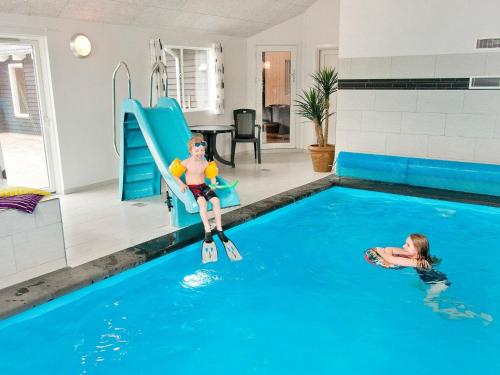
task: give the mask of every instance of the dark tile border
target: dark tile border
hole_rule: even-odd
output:
[[[4,318],[28,309],[109,277],[174,251],[201,240],[203,236],[203,229],[201,224],[197,224],[101,258],[73,268],[65,268],[0,290],[0,319]],[[342,178],[333,175],[329,175],[320,180],[298,187],[224,214],[222,218],[224,227],[227,229],[256,218],[276,209],[290,204],[334,186],[338,186],[435,199],[500,207],[500,197],[463,193],[444,190],[425,188],[356,179]]]
[[[429,78],[415,79],[342,79],[338,81],[338,89],[361,90],[434,90],[469,90],[469,78]]]

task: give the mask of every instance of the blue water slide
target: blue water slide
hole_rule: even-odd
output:
[[[180,107],[175,99],[164,97],[158,99],[157,107],[144,108],[139,101],[132,99],[125,99],[122,103],[121,161],[120,168],[120,193],[122,201],[151,196],[160,194],[161,176],[166,182],[173,198],[172,224],[179,227],[189,225],[200,221],[198,204],[191,193],[187,188],[183,193],[169,170],[169,166],[175,158],[184,159],[188,157],[187,143],[191,137],[191,133]],[[229,188],[216,191],[223,208],[241,204],[234,188]],[[229,184],[224,179],[218,176],[217,180],[219,184],[224,185]]]
[[[417,158],[347,152],[340,152],[337,161],[337,175],[341,177],[348,177],[411,185],[489,195],[500,196],[500,165]]]

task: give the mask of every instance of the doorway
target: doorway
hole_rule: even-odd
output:
[[[261,135],[262,148],[266,149],[287,148],[295,148],[295,117],[292,108],[295,99],[296,87],[295,73],[296,65],[296,48],[293,46],[258,46],[257,51],[257,122],[262,125],[262,137]]]
[[[2,177],[0,183],[12,186],[25,186],[55,191],[54,175],[50,155],[50,141],[46,126],[44,113],[46,113],[40,91],[40,83],[41,79],[39,50],[38,41],[26,41],[14,38],[0,38],[0,173]]]

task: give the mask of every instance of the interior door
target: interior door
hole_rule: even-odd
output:
[[[296,87],[295,73],[296,67],[296,46],[258,46],[256,60],[257,72],[257,96],[256,100],[257,106],[257,122],[262,125],[261,143],[263,149],[296,148],[296,141],[295,116],[293,110],[293,104],[295,99]]]

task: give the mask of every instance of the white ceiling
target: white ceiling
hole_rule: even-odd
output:
[[[152,27],[167,29],[187,29],[243,37],[248,37],[300,14],[306,10],[316,0],[0,0],[0,12],[55,17],[96,22]]]

